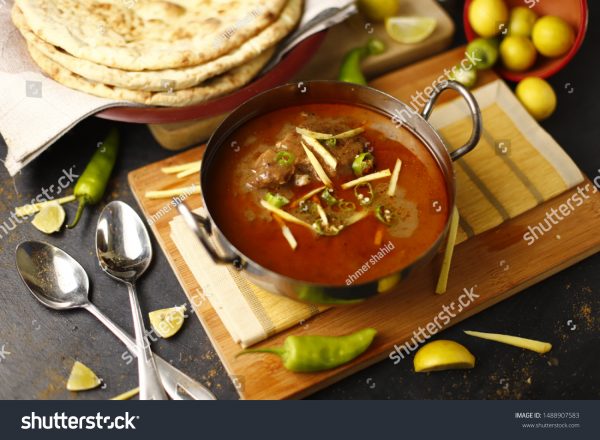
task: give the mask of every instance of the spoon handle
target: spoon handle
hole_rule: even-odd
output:
[[[185,394],[181,393],[179,389],[183,389],[185,393],[190,395],[195,400],[215,400],[214,395],[202,385],[157,355],[154,355],[155,361],[165,389],[169,395],[174,400],[181,400],[186,398]],[[89,303],[83,307],[97,318],[116,336],[122,341],[127,348],[134,356],[138,357],[137,347],[133,338],[124,331],[99,309],[93,303]]]
[[[136,346],[139,355],[137,359],[138,361],[139,386],[140,390],[140,400],[164,400],[167,398],[158,374],[152,351],[144,328],[143,319],[134,285],[130,283],[127,283],[134,325]]]
[[[136,357],[138,356],[137,350],[137,346],[135,344],[135,340],[132,338],[99,309],[92,303],[89,303],[84,306],[84,308],[97,318],[116,336],[120,339],[131,353]]]

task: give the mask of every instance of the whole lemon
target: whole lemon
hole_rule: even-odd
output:
[[[487,38],[497,35],[505,28],[509,16],[507,7],[503,0],[475,0],[469,5],[468,15],[469,23],[475,32],[482,37]]]
[[[508,30],[509,35],[530,37],[535,23],[538,17],[530,8],[522,6],[513,8],[510,12],[510,16]]]
[[[534,77],[529,77],[524,79],[517,85],[516,92],[517,97],[527,110],[536,120],[540,121],[545,119],[552,115],[556,108],[557,102],[556,95],[551,85],[546,81],[540,78]]]
[[[535,24],[533,28],[532,35],[533,42],[537,50],[543,55],[549,57],[558,57],[563,55],[570,50],[574,43],[575,39],[575,34],[572,27],[561,18],[554,16],[546,16],[539,19]]]
[[[532,67],[536,60],[537,53],[532,41],[525,37],[508,35],[500,44],[500,54],[503,62],[506,68],[513,71],[524,71]]]
[[[389,17],[397,15],[399,5],[398,0],[357,0],[357,5],[360,11],[367,19],[375,21],[382,21]]]

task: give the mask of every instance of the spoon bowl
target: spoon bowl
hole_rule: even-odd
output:
[[[152,257],[152,248],[148,233],[140,217],[129,205],[119,201],[112,201],[101,212],[97,225],[96,236],[96,247],[97,255],[101,268],[110,276],[126,284],[129,296],[134,326],[137,350],[142,355],[137,357],[140,386],[140,400],[163,400],[167,398],[161,382],[144,325],[143,318],[135,287],[135,282],[146,270],[150,264]]]
[[[89,304],[89,280],[87,274],[81,265],[67,253],[60,249],[44,242],[27,241],[18,245],[16,251],[16,259],[18,271],[23,281],[35,297],[42,303],[48,307],[57,310],[66,310],[80,308]]]
[[[151,242],[147,230],[137,213],[128,205],[119,201],[113,201],[104,208],[98,221],[96,233],[96,241],[97,255],[102,269],[113,278],[124,282],[133,283],[146,271],[152,259],[152,251]]]

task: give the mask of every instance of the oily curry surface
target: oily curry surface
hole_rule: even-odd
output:
[[[213,219],[229,241],[244,255],[271,270],[299,280],[328,285],[345,285],[370,281],[390,274],[410,264],[428,249],[443,231],[448,215],[448,201],[443,174],[434,158],[421,141],[404,128],[398,128],[385,116],[364,108],[337,104],[314,104],[289,107],[255,118],[237,130],[221,148],[208,172],[209,191],[204,195]],[[387,176],[345,189],[340,185],[381,171]],[[331,182],[330,189],[314,190],[324,187],[323,179],[308,156],[311,151]],[[398,159],[401,164],[393,196],[388,193]],[[331,136],[346,133],[334,140]]]

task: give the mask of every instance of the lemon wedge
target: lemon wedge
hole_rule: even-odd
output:
[[[388,17],[385,22],[385,27],[388,34],[392,39],[400,43],[407,44],[413,44],[421,42],[431,35],[435,29],[437,25],[436,19],[429,17],[407,16]]]
[[[66,387],[70,391],[82,391],[94,389],[100,385],[101,381],[91,369],[79,361],[76,361],[73,366]]]
[[[49,202],[42,207],[32,220],[32,224],[35,228],[44,233],[49,234],[59,231],[65,220],[65,212],[62,206],[57,202]]]
[[[475,357],[462,345],[456,342],[448,340],[436,340],[425,345],[418,350],[414,358],[414,366],[415,372],[424,372],[439,371],[451,369],[466,369],[475,367]]]
[[[183,305],[170,308],[160,309],[149,313],[150,322],[153,328],[158,335],[165,339],[174,336],[181,328],[185,318],[186,306]]]

